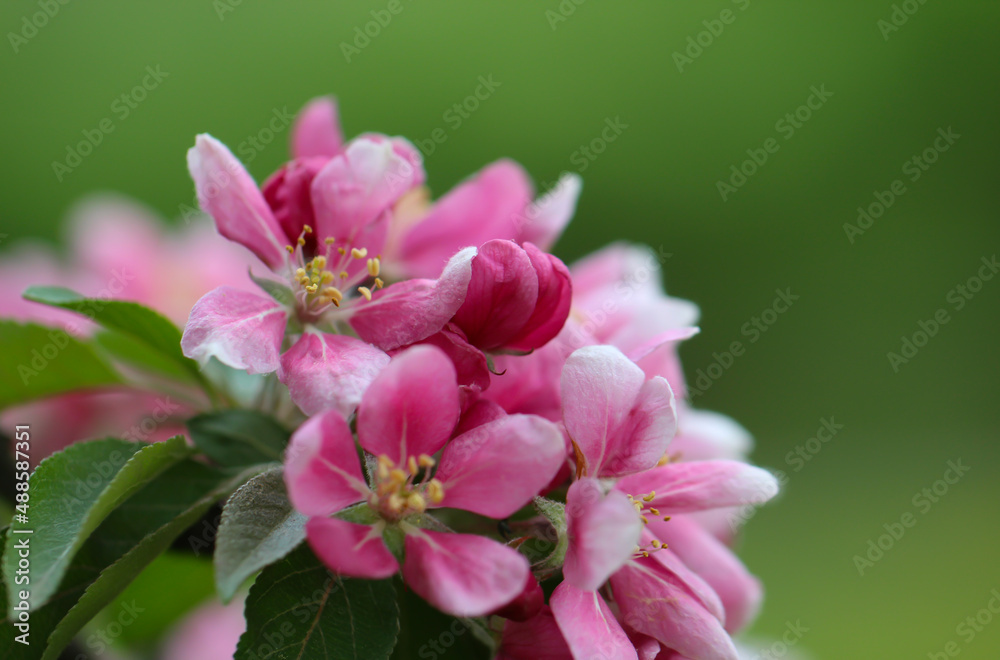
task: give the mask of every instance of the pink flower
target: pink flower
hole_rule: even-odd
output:
[[[776,493],[777,485],[771,474],[743,463],[727,461],[664,463],[667,446],[676,428],[676,413],[669,384],[660,376],[647,380],[644,372],[613,347],[601,346],[579,349],[568,358],[562,378],[564,425],[576,454],[577,478],[567,493],[566,517],[569,542],[563,569],[564,582],[555,589],[551,602],[555,617],[576,657],[601,652],[613,658],[637,658],[625,630],[611,614],[598,589],[610,580],[616,603],[630,629],[692,657],[735,658],[735,651],[723,625],[726,611],[713,587],[667,549],[657,533],[663,528],[674,534],[688,532],[687,554],[708,549],[718,552],[700,566],[722,587],[725,579],[744,580],[749,577],[718,551],[719,544],[692,549],[698,538],[688,525],[673,533],[662,516],[764,501]],[[746,603],[738,583],[727,594],[732,608],[745,618],[754,605]]]
[[[400,570],[399,556],[406,552],[401,572],[412,589],[440,610],[458,616],[482,616],[514,600],[524,589],[530,570],[526,559],[511,548],[481,536],[449,532],[426,512],[439,507],[456,508],[495,518],[505,518],[526,504],[553,476],[564,459],[564,444],[556,426],[540,418],[521,415],[504,416],[473,428],[447,442],[459,419],[459,398],[454,366],[440,350],[420,345],[397,355],[364,392],[357,414],[358,443],[370,456],[368,482],[363,476],[350,429],[341,414],[332,410],[309,420],[292,437],[286,461],[285,479],[293,506],[308,516],[307,537],[315,552],[334,572],[371,579],[387,578]],[[439,461],[431,457],[443,448]]]
[[[243,599],[238,599],[226,606],[216,603],[206,604],[196,609],[174,626],[169,635],[160,657],[164,660],[219,660],[233,657],[240,637],[246,629],[246,622],[243,615]]]
[[[286,170],[274,186],[285,188],[285,197],[271,189],[271,200],[285,199],[275,210],[227,148],[210,136],[201,135],[189,153],[189,164],[202,208],[212,214],[220,233],[250,249],[284,281],[269,284],[278,299],[224,287],[208,293],[193,308],[182,343],[185,354],[203,363],[213,356],[229,366],[253,373],[277,372],[296,403],[309,415],[331,407],[348,415],[375,374],[389,361],[384,352],[423,340],[440,330],[465,300],[474,248],[454,254],[438,280],[407,280],[382,289],[380,252],[395,201],[423,177],[415,150],[401,140],[374,136],[355,139],[321,166],[300,174]],[[316,107],[308,108],[292,139],[299,148],[308,142],[306,133],[312,125]],[[313,139],[316,144],[334,144],[333,138]],[[362,339],[342,335],[351,330]],[[302,200],[307,187],[309,204]],[[293,330],[285,340],[288,324]]]
[[[549,606],[544,606],[536,616],[523,622],[510,621],[504,626],[501,644],[496,660],[573,660],[574,656],[560,631]]]

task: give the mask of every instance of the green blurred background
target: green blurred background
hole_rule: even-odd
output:
[[[821,658],[925,658],[954,640],[963,659],[1000,657],[1000,623],[988,623],[970,640],[955,627],[985,607],[1000,583],[1000,451],[996,446],[999,350],[995,344],[1000,280],[986,282],[959,312],[945,298],[1000,249],[997,122],[1000,6],[995,2],[908,0],[898,31],[884,27],[895,12],[891,2],[586,2],[556,1],[483,3],[401,1],[402,11],[348,61],[342,48],[388,1],[342,3],[177,0],[159,3],[69,2],[25,43],[0,46],[3,131],[0,228],[5,244],[30,235],[58,240],[62,215],[77,197],[100,188],[122,191],[175,218],[194,196],[183,158],[196,133],[209,132],[233,147],[265,127],[275,109],[293,112],[314,95],[336,93],[348,136],[370,129],[424,140],[440,127],[448,137],[425,160],[436,194],[501,155],[519,160],[540,183],[586,164],[579,213],[556,251],[568,262],[617,238],[645,242],[673,254],[664,264],[670,292],[701,304],[703,333],[682,349],[690,378],[737,340],[747,348],[696,402],[734,416],[756,435],[756,461],[789,475],[782,500],[756,514],[743,541],[742,556],[767,585],[768,599],[752,635],[775,638],[796,621],[809,628],[795,648]],[[115,131],[59,183],[51,166],[104,117],[114,117]],[[952,320],[895,373],[886,356],[944,306]],[[843,228],[897,178],[908,190],[852,244]],[[781,147],[725,202],[716,185],[770,137]],[[854,558],[907,511],[918,521],[861,576]],[[802,297],[752,344],[741,329],[772,303],[777,287]],[[123,120],[110,105],[156,65],[170,75]],[[961,137],[913,183],[901,168],[950,127]],[[457,129],[444,113],[475,91],[480,76],[491,76],[500,85]],[[912,500],[959,459],[971,469],[926,511]],[[823,85],[833,96],[793,133],[775,124]],[[831,417],[844,428],[804,465],[789,455]],[[286,159],[286,132],[260,151],[248,169],[261,180]],[[35,2],[9,0],[0,7],[2,32],[20,32],[23,18],[40,10]],[[616,117],[628,127],[592,161],[579,154]],[[723,30],[679,68],[677,58],[708,25]]]

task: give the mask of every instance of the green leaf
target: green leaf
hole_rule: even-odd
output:
[[[31,562],[28,576],[31,586],[31,610],[43,606],[56,590],[75,554],[85,540],[118,505],[161,473],[191,453],[181,435],[166,441],[150,445],[113,439],[77,443],[41,462],[29,480],[29,512],[27,524],[17,526],[33,529]],[[7,558],[3,565],[4,579],[12,585],[17,567],[17,556],[8,549]],[[12,592],[7,600],[12,607],[16,595]],[[18,535],[14,534],[7,542],[12,545]]]
[[[5,320],[0,322],[0,371],[4,376],[0,381],[0,409],[35,399],[65,392],[123,383],[121,376],[97,354],[90,343],[73,337],[63,330],[30,323],[26,324]]]
[[[251,589],[245,607],[247,630],[240,639],[234,660],[294,660],[305,658],[312,660],[387,660],[392,652],[399,629],[399,612],[392,580],[373,581],[340,578],[328,572],[305,543],[282,560],[264,569]]]
[[[0,660],[11,658],[26,660],[40,658],[50,637],[87,589],[102,577],[102,573],[136,547],[146,538],[150,537],[192,508],[197,503],[219,489],[221,484],[236,482],[232,476],[188,458],[173,466],[114,510],[84,543],[66,572],[58,590],[43,607],[31,613],[31,646],[14,649],[16,630],[10,622],[0,625]],[[124,575],[115,590],[105,581],[109,593],[124,589]]]
[[[283,479],[283,469],[278,468],[257,476],[241,487],[229,500],[224,507],[217,535],[214,557],[216,586],[223,602],[228,602],[247,579],[261,569],[281,559],[298,546],[305,537],[305,524],[307,517],[294,510],[287,496]]]
[[[280,461],[289,439],[289,432],[272,418],[261,413],[247,410],[227,410],[220,412],[200,415],[188,420],[188,427],[195,445],[212,459],[225,466],[238,467],[272,461]]]
[[[134,302],[87,298],[69,289],[58,287],[31,287],[23,294],[25,299],[80,313],[104,327],[130,336],[165,356],[184,368],[195,377],[200,379],[200,372],[196,362],[185,357],[180,349],[181,332],[173,323],[154,310]]]
[[[259,466],[220,482],[221,472],[189,460],[164,473],[164,479],[153,481],[142,493],[137,506],[123,506],[125,515],[140,516],[150,507],[160,507],[173,496],[172,491],[185,490],[190,491],[190,484],[200,482],[201,491],[206,484],[212,484],[210,488],[172,520],[144,537],[116,561],[102,571],[99,576],[88,585],[80,598],[57,624],[50,635],[42,660],[55,660],[78,632],[122,591],[147,565],[168,548],[177,536],[194,523],[215,503],[261,470]],[[127,523],[127,518],[115,523]]]
[[[93,341],[103,353],[118,363],[124,364],[143,371],[163,376],[172,380],[191,381],[192,375],[189,369],[179,364],[172,358],[164,355],[144,342],[124,333],[108,330],[103,330],[96,333],[93,337]]]

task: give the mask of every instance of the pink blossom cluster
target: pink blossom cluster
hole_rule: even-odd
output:
[[[400,573],[410,589],[441,611],[459,617],[489,617],[503,659],[738,658],[732,636],[752,620],[761,602],[761,587],[731,550],[736,508],[759,505],[778,492],[772,475],[744,461],[750,438],[734,421],[688,406],[676,345],[696,333],[697,307],[663,292],[657,255],[643,248],[614,244],[570,268],[549,252],[574,213],[581,181],[571,174],[537,201],[524,170],[510,161],[495,162],[432,203],[419,151],[405,139],[370,133],[344,140],[332,99],[314,100],[298,116],[292,134],[292,159],[259,187],[231,152],[213,137],[201,134],[187,156],[200,204],[223,236],[244,246],[270,270],[255,277],[261,291],[226,284],[207,293],[192,309],[181,344],[186,355],[203,363],[214,360],[251,374],[274,374],[305,419],[292,436],[285,463],[285,481],[293,507],[308,517],[307,540],[329,569],[346,576],[378,580]]]

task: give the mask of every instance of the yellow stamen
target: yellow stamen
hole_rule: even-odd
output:
[[[372,297],[371,290],[367,287],[358,287],[358,291],[364,296],[367,301],[371,301]]]
[[[332,245],[335,243],[335,239],[332,237],[328,237],[324,239],[324,243],[327,245]]]
[[[348,271],[344,270],[339,273],[339,277],[342,279],[347,279],[349,276]]]
[[[316,256],[312,261],[312,268],[316,270],[322,270],[327,265],[327,260],[325,256]]]
[[[304,225],[303,228],[304,233],[308,234],[312,234],[313,230],[310,225]]]
[[[297,241],[298,245],[300,246],[304,246],[305,244],[305,240],[303,237],[299,237]]]
[[[426,492],[432,503],[439,504],[444,499],[444,491],[442,483],[436,478],[430,481],[427,485]]]
[[[655,491],[651,491],[649,494],[643,497],[643,501],[648,503],[649,502],[653,501],[654,498],[655,500]]]
[[[421,454],[419,457],[418,462],[421,467],[428,468],[433,467],[437,462],[430,456],[426,454]]]
[[[380,262],[378,258],[374,258],[372,259],[368,259],[367,264],[367,269],[370,276],[375,277],[379,276],[380,270]]]
[[[417,461],[414,456],[409,456],[407,466],[411,475],[415,475],[418,471]]]
[[[406,502],[408,507],[418,512],[423,512],[426,508],[426,501],[423,496],[415,492],[408,495]]]
[[[342,247],[338,248],[338,253],[343,256],[344,255],[346,254],[346,248]]]
[[[377,289],[380,289],[384,287],[384,282],[380,278],[376,277],[374,281],[374,284]]]
[[[361,259],[367,256],[367,248],[352,248],[351,253],[352,257],[356,259]]]

